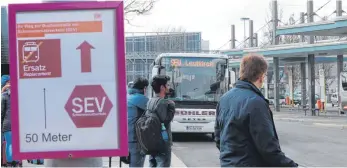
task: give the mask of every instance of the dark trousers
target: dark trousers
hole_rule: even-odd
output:
[[[166,144],[167,150],[163,153],[158,154],[154,155],[151,155],[149,159],[150,167],[170,167],[171,165],[171,146],[168,142],[168,144]]]
[[[134,143],[128,143],[129,147],[130,158],[130,162],[129,167],[144,167],[144,163],[145,159],[146,156],[142,154],[140,149],[137,143],[136,142]]]

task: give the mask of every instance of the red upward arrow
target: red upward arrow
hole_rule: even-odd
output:
[[[79,45],[76,49],[78,50],[79,48],[81,51],[81,72],[91,72],[91,49],[96,49],[93,46],[86,41],[85,41]]]

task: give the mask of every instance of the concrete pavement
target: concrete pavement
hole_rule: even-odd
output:
[[[333,113],[332,114],[328,112],[326,113],[322,113],[321,112],[319,116],[305,116],[304,113],[293,111],[283,111],[279,112],[274,112],[274,118],[275,120],[293,122],[301,122],[306,124],[310,124],[320,126],[331,127],[335,127],[343,129],[347,129],[347,116],[345,115],[340,115]]]
[[[172,158],[171,163],[171,167],[179,167],[186,168],[187,166],[173,153],[171,153]],[[120,165],[119,162],[120,164],[119,159],[119,157],[113,157],[112,160],[111,167],[119,167]],[[103,166],[105,167],[109,167],[109,158],[102,158],[104,159],[103,162],[104,162]],[[145,167],[149,167],[149,158],[147,155],[145,162]],[[128,168],[130,166],[127,164],[122,163],[122,165],[121,166],[124,167]]]
[[[283,111],[274,113],[275,122],[279,136],[282,149],[288,156],[303,166],[335,166],[346,167],[347,165],[346,159],[347,153],[347,117],[345,116],[330,115],[310,116],[304,116],[304,113],[298,113],[294,111]],[[219,167],[219,152],[214,143],[209,135],[199,134],[174,134],[174,143],[172,157],[172,167]],[[112,160],[112,167],[119,167],[119,158],[115,156]],[[108,167],[108,158],[104,158],[104,167]],[[144,166],[148,167],[148,158]],[[128,165],[122,164],[122,167],[128,167]]]
[[[327,167],[346,167],[347,165],[346,159],[347,155],[347,129],[339,129],[328,127],[318,127],[314,125],[309,125],[302,123],[297,123],[282,121],[276,121],[276,124],[282,149],[285,153],[288,156],[301,165],[307,167],[314,167],[318,166]]]
[[[326,167],[347,167],[347,129],[342,129],[338,127],[315,125],[316,121],[321,120],[333,123],[343,122],[343,120],[347,118],[332,119],[321,117],[316,117],[310,120],[302,120],[301,122],[278,119],[281,117],[285,117],[285,115],[279,116],[281,114],[275,114],[275,123],[279,136],[281,147],[285,154],[301,165],[307,167],[321,166]],[[219,160],[219,153],[214,143],[208,135],[180,134],[178,135],[174,134],[174,143],[173,152],[189,167],[220,167]],[[294,115],[288,115],[293,117]]]
[[[173,153],[171,154],[172,158],[171,163],[171,167],[179,167],[186,168],[187,166]],[[120,167],[119,157],[112,157],[111,163],[111,167]],[[37,165],[31,164],[26,161],[23,161],[23,167],[44,167],[44,165]],[[109,157],[103,157],[103,167],[109,167]],[[145,167],[149,167],[149,161],[148,156],[145,161]],[[129,165],[127,164],[122,163],[121,167],[129,167]]]
[[[219,152],[217,148],[210,135],[202,134],[174,134],[174,142],[173,151],[187,166],[188,167],[220,167],[219,156]]]

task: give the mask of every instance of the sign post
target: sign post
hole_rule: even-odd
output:
[[[103,2],[63,2],[32,4],[9,4],[10,63],[11,87],[12,132],[13,136],[13,157],[19,160],[43,158],[47,159],[66,158],[79,158],[113,156],[128,156],[127,134],[125,52],[124,47],[123,1],[105,1]]]

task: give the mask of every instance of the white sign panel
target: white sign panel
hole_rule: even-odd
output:
[[[35,4],[44,8],[57,9],[49,11],[42,11],[16,12],[15,18],[16,30],[16,53],[17,71],[15,80],[18,91],[18,104],[18,112],[18,119],[12,120],[18,123],[18,130],[14,130],[19,142],[18,149],[15,154],[17,158],[32,157],[36,156],[53,158],[72,157],[111,156],[127,153],[127,147],[121,139],[127,141],[127,135],[120,136],[126,132],[126,92],[120,90],[125,90],[126,86],[125,79],[125,62],[124,50],[115,47],[124,48],[124,32],[120,33],[117,29],[123,30],[123,23],[118,27],[116,20],[123,20],[122,12],[123,8],[122,2],[73,2],[72,3],[48,4]],[[58,10],[65,8],[73,8],[78,5],[78,10]],[[116,9],[120,3],[121,16],[118,18],[119,13]],[[87,9],[81,9],[84,3]],[[64,151],[69,154],[63,156]],[[110,9],[110,3],[114,6]],[[96,9],[91,8],[94,4]],[[117,39],[118,35],[122,40]],[[27,7],[23,4],[23,9]],[[49,153],[44,155],[39,153]]]

